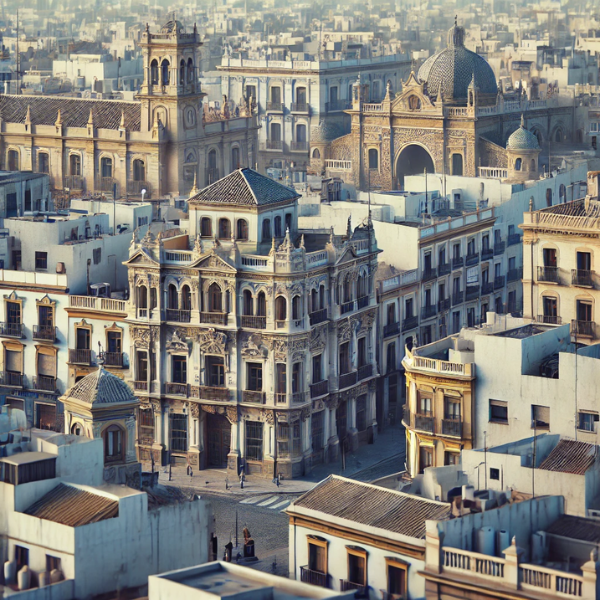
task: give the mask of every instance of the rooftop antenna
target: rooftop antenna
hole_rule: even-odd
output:
[[[16,19],[16,38],[17,36],[16,43],[16,88],[17,86],[16,94],[19,95],[20,87],[19,78],[20,80],[20,63],[19,40],[19,11],[17,8]]]

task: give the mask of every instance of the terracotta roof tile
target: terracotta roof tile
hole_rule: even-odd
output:
[[[546,530],[547,533],[597,544],[600,543],[600,523],[593,519],[586,518],[567,515],[563,515],[553,523]]]
[[[578,441],[562,439],[555,447],[541,464],[539,468],[545,470],[583,475],[595,461],[597,450],[595,445]]]
[[[87,402],[91,405],[106,404],[125,402],[138,402],[132,390],[125,381],[101,367],[97,370],[87,375],[67,391],[66,398],[73,398]]]

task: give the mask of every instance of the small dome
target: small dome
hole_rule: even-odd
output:
[[[509,150],[538,150],[540,149],[537,137],[531,132],[526,129],[524,125],[523,118],[520,126],[516,131],[512,133],[508,139],[506,148]]]
[[[176,20],[170,20],[164,24],[161,30],[161,33],[165,33],[182,32],[184,31],[184,26],[180,21]]]
[[[427,83],[427,92],[430,97],[436,97],[440,89],[441,89],[445,101],[466,102],[468,98],[468,91],[470,84],[474,80],[480,95],[495,99],[498,90],[495,75],[492,68],[485,59],[476,53],[465,48],[464,43],[465,32],[463,27],[456,25],[448,31],[448,43],[447,48],[435,54],[426,60],[420,68],[418,74],[420,80]]]
[[[138,402],[131,388],[120,378],[100,367],[97,371],[89,374],[82,379],[66,392],[65,398],[71,398],[83,401],[88,404],[96,406],[102,404],[129,403]]]

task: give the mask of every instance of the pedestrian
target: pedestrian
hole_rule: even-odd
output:
[[[189,474],[191,480],[193,476],[193,470],[191,466],[189,466]]]

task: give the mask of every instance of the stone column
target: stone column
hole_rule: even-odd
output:
[[[200,441],[201,435],[201,419],[200,408],[198,404],[192,402],[188,419],[188,425],[190,433],[188,448],[188,460],[190,465],[196,469],[203,468],[204,465],[201,464],[201,445]]]
[[[351,452],[357,449],[358,443],[358,432],[356,428],[356,398],[352,398],[347,401],[347,428],[348,448]]]
[[[236,477],[238,473],[239,469],[240,449],[239,451],[240,439],[241,421],[238,420],[231,423],[231,428],[230,451],[228,455],[228,459],[227,470]]]

